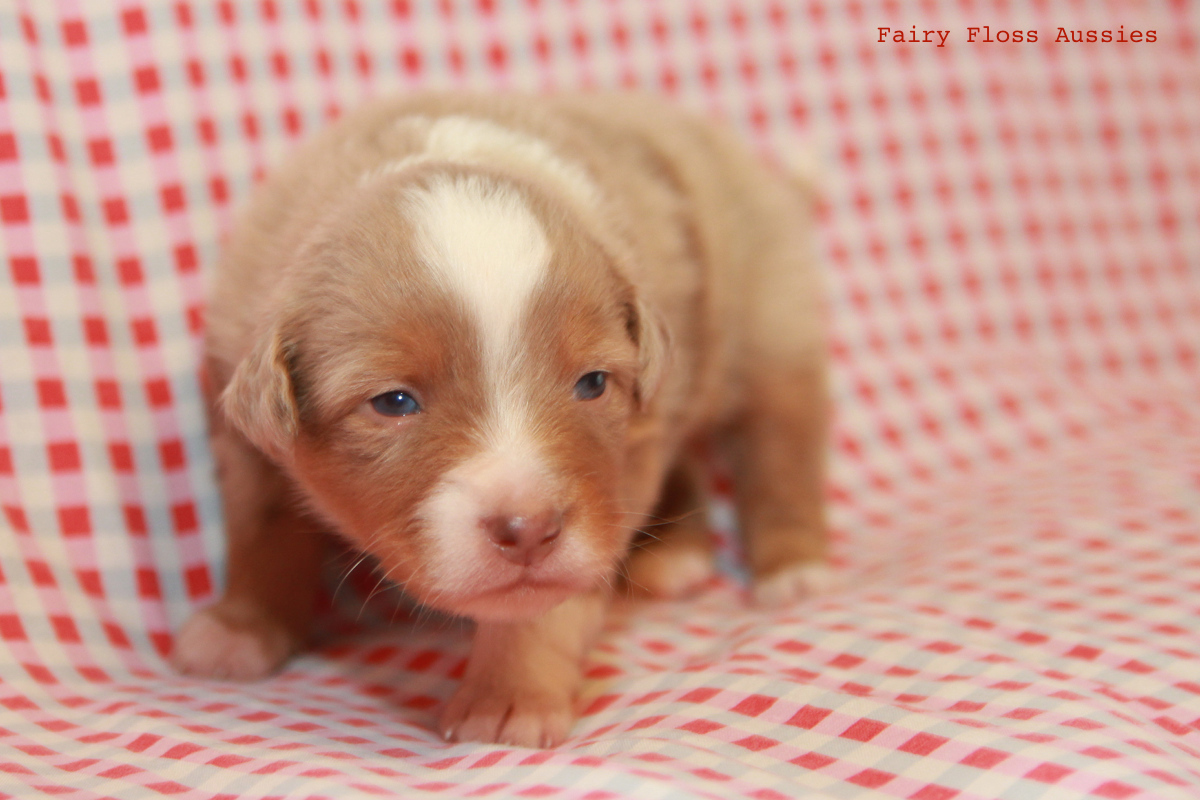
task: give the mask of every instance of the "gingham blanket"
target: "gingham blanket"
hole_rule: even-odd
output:
[[[0,541],[0,794],[16,797],[135,798],[446,796],[590,798],[1185,798],[1200,794],[1200,25],[1189,2],[949,2],[534,0],[223,0],[8,0],[0,3]],[[807,148],[823,184],[819,251],[829,273],[836,424],[830,494],[844,588],[829,598],[777,613],[750,608],[733,551],[726,549],[724,575],[695,600],[619,606],[590,665],[584,713],[568,743],[550,752],[442,743],[431,726],[462,668],[467,638],[455,625],[403,614],[390,628],[361,624],[259,686],[182,680],[163,664],[173,629],[220,585],[223,543],[196,373],[205,271],[251,181],[297,138],[368,94],[448,85],[541,90],[622,85],[656,89],[725,118],[782,161]]]

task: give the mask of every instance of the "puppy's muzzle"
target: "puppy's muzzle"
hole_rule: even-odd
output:
[[[562,530],[563,514],[550,508],[534,514],[520,515],[493,515],[480,520],[480,526],[505,559],[519,566],[533,566],[543,561],[555,548]]]

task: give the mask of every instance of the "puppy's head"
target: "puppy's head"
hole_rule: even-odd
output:
[[[612,258],[582,223],[531,185],[476,169],[430,164],[370,181],[323,223],[280,288],[273,314],[247,357],[237,366],[223,396],[223,413],[258,447],[287,466],[314,506],[355,543],[378,557],[390,576],[426,604],[477,618],[510,619],[535,614],[604,580],[626,547],[629,533],[618,492],[627,424],[654,387],[662,361],[663,335]]]

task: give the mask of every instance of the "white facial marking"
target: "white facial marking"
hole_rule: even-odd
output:
[[[443,583],[463,585],[478,581],[475,571],[489,566],[491,553],[478,525],[482,518],[506,512],[506,505],[544,493],[545,474],[521,385],[523,354],[520,325],[522,316],[547,267],[550,251],[542,226],[515,189],[477,176],[455,177],[443,176],[426,188],[410,192],[408,212],[414,224],[418,253],[447,290],[462,300],[481,337],[483,379],[489,406],[480,436],[481,453],[452,471],[432,497],[423,515],[443,556],[439,559]]]
[[[485,517],[531,508],[562,510],[552,471],[541,454],[522,386],[524,350],[519,323],[549,266],[550,248],[544,229],[516,187],[475,175],[461,177],[436,176],[427,187],[409,191],[404,206],[416,233],[417,252],[440,283],[463,302],[481,336],[483,378],[489,406],[478,453],[444,475],[420,509],[435,551],[432,575],[441,592],[465,594],[503,585],[523,569],[501,559],[479,524]],[[435,120],[416,116],[399,119],[395,125],[424,138],[424,149],[363,175],[363,181],[430,162],[497,168],[544,181],[568,202],[591,211],[599,202],[599,192],[580,166],[559,157],[545,142],[485,120],[456,115]],[[568,532],[538,570],[567,579],[598,569],[588,537]]]
[[[547,269],[550,251],[542,226],[515,189],[474,176],[454,178],[448,176],[436,178],[429,188],[411,191],[407,211],[413,221],[418,252],[434,275],[452,294],[462,299],[477,323],[483,344],[485,376],[493,391],[510,391],[513,374],[520,358],[519,323],[526,306]]]

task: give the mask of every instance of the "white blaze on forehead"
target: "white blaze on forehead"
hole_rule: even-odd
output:
[[[547,269],[550,251],[544,229],[514,187],[497,184],[478,176],[436,177],[429,187],[410,192],[408,213],[413,224],[418,253],[436,278],[454,295],[462,299],[478,326],[484,350],[485,371],[494,391],[504,388],[502,377],[508,374],[519,354],[519,323],[533,293]]]
[[[549,258],[549,247],[541,225],[515,187],[494,183],[477,176],[456,179],[446,175],[426,189],[410,192],[412,218],[421,255],[452,292],[464,299],[478,322],[483,341],[486,375],[495,404],[490,437],[496,445],[518,433],[521,413],[514,378],[521,354],[516,330],[529,299],[545,271]],[[360,184],[428,162],[487,167],[542,181],[562,200],[591,213],[601,204],[601,192],[581,164],[561,156],[547,141],[483,118],[459,114],[437,117],[416,114],[398,117],[391,125],[418,149],[363,174]]]

